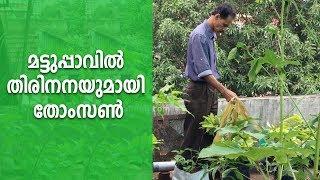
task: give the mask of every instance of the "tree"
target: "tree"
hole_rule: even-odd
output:
[[[275,48],[276,40],[273,28],[277,28],[278,15],[275,10],[279,10],[281,3],[271,0],[266,1],[262,0],[255,0],[237,1],[233,0],[228,2],[236,9],[238,16],[238,23],[231,26],[227,32],[219,37],[217,42],[218,60],[218,67],[222,76],[221,81],[239,94],[245,96],[252,96],[273,94],[277,94],[277,84],[274,76],[268,76],[268,73],[272,74],[275,70],[266,68],[267,72],[262,73],[258,76],[256,81],[251,83],[247,75],[249,71],[250,67],[249,61],[254,57],[258,57],[263,55],[266,49],[270,49],[277,52],[280,50]],[[154,2],[154,38],[154,93],[166,84],[175,84],[178,90],[182,90],[186,82],[186,78],[182,78],[186,57],[186,53],[188,37],[191,31],[206,18],[216,5],[224,1],[216,1],[213,3],[207,0],[158,0]],[[289,89],[292,94],[311,94],[320,92],[319,49],[320,35],[318,31],[320,23],[319,10],[319,5],[316,0],[311,0],[307,1],[289,1],[286,11],[290,12],[286,15],[285,32],[286,36],[285,49],[288,59],[300,60],[301,65],[296,67],[288,66],[286,70],[289,85]],[[307,23],[302,19],[308,19]],[[238,44],[239,48],[235,48]]]

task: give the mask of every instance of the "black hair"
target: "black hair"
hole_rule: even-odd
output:
[[[237,17],[236,16],[236,14],[232,7],[228,4],[224,3],[226,4],[222,4],[218,6],[212,11],[211,15],[212,15],[220,14],[220,17],[223,19],[225,19],[229,17],[230,15],[233,18]]]

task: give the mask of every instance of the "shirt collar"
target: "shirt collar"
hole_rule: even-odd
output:
[[[216,39],[216,33],[213,31],[208,22],[208,19],[206,19],[205,21],[204,19],[204,23],[206,31],[206,35],[211,39]]]

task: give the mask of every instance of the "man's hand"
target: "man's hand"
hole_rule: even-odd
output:
[[[233,91],[232,91],[226,88],[222,93],[222,94],[227,101],[229,102],[231,99],[236,98],[237,98],[236,92],[235,94]]]
[[[237,99],[237,95],[232,91],[228,89],[224,86],[212,75],[207,75],[209,76],[205,76],[204,78],[208,84],[219,91],[224,97],[227,101],[229,101],[233,98],[236,97]]]

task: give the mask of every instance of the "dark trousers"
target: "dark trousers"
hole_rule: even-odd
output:
[[[199,152],[204,148],[207,147],[213,143],[213,135],[206,133],[204,129],[202,129],[200,123],[204,120],[203,116],[206,116],[212,113],[216,116],[218,109],[218,94],[217,90],[213,89],[205,82],[189,82],[184,92],[184,103],[187,109],[192,114],[187,114],[184,123],[184,139],[180,149],[190,149]],[[182,155],[185,159],[192,159],[197,164],[193,172],[195,172],[201,169],[201,164],[206,164],[210,165],[209,162],[201,161],[197,159],[197,155],[195,152],[186,150]],[[238,166],[237,169],[246,176],[249,177],[249,168],[246,166]],[[219,173],[216,173],[214,179],[220,179]],[[235,175],[229,172],[229,176],[234,177]],[[178,168],[182,169],[181,165],[177,164]],[[212,175],[210,175],[210,179],[212,179]]]
[[[187,114],[184,123],[184,139],[180,149],[191,149],[199,152],[202,149],[212,144],[213,140],[213,135],[206,133],[204,129],[201,128],[200,122],[202,122],[204,118],[202,117],[211,114],[209,113],[217,114],[218,106],[218,101],[217,90],[213,89],[205,82],[196,82],[190,81],[184,91],[185,95],[184,96],[184,103],[187,109],[192,114]],[[192,159],[197,163],[197,155],[190,151],[185,151],[182,155],[187,159]]]

